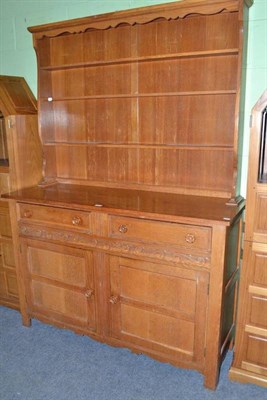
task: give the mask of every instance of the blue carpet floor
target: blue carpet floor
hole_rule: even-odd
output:
[[[26,328],[21,325],[20,313],[0,306],[0,400],[177,400],[267,400],[267,390],[252,384],[240,384],[229,381],[227,374],[231,362],[232,352],[228,353],[222,367],[219,384],[215,392],[203,388],[203,378],[198,372],[180,369],[155,361],[145,356],[136,355],[125,349],[115,348],[95,342],[87,337],[77,335],[67,330],[58,329],[34,320],[31,328]]]

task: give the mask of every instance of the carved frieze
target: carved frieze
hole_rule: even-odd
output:
[[[181,251],[181,248],[174,246],[169,246],[159,245],[152,243],[135,242],[120,240],[116,240],[103,237],[97,237],[83,233],[65,230],[49,229],[49,228],[19,223],[19,234],[24,237],[41,240],[44,240],[84,246],[107,252],[118,252],[121,254],[155,258],[163,261],[180,263],[185,266],[193,265],[199,267],[203,267],[208,268],[210,264],[210,255],[201,255],[191,254]]]

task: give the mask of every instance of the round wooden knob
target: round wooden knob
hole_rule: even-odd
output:
[[[32,211],[28,210],[24,210],[23,215],[24,218],[28,218],[32,217]]]
[[[115,295],[113,296],[111,296],[109,300],[110,303],[114,305],[119,301],[119,296]]]
[[[125,233],[129,230],[128,229],[126,225],[120,225],[118,229],[120,231],[118,232]]]
[[[191,244],[195,242],[196,238],[194,234],[187,234],[185,237],[186,242]]]
[[[76,226],[79,225],[83,224],[82,223],[82,219],[78,216],[74,216],[72,219],[72,224]]]

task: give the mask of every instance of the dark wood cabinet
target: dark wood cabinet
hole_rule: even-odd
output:
[[[243,51],[243,35],[247,30],[247,14],[250,1],[224,0],[188,0],[178,2],[130,10],[29,28],[32,33],[38,61],[38,89],[39,124],[44,160],[43,181],[38,185],[9,195],[12,212],[12,227],[16,240],[18,270],[20,274],[21,306],[23,322],[28,325],[33,317],[86,334],[111,345],[124,346],[178,366],[196,369],[203,374],[207,388],[216,388],[221,363],[226,351],[233,342],[244,203],[238,189],[238,122]]]

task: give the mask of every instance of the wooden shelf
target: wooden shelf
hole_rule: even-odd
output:
[[[201,145],[181,144],[149,144],[127,143],[112,143],[90,142],[65,142],[50,141],[42,144],[48,146],[62,146],[66,147],[79,146],[87,146],[107,148],[127,148],[150,149],[159,149],[172,150],[176,149],[185,150],[213,150],[232,151],[234,146],[212,145],[204,145],[206,144]]]
[[[133,63],[156,61],[160,61],[176,59],[200,57],[222,56],[233,55],[238,55],[238,51],[237,47],[232,49],[212,50],[204,51],[200,51],[181,53],[168,54],[164,54],[149,56],[137,57],[125,58],[110,60],[92,61],[77,63],[63,65],[45,66],[41,67],[40,70],[52,71],[81,68],[94,67],[100,66]]]
[[[101,95],[85,96],[54,98],[52,96],[47,98],[41,97],[39,101],[44,102],[65,101],[84,100],[104,99],[127,98],[135,98],[154,97],[158,97],[181,96],[194,96],[217,95],[225,95],[232,94],[234,95],[238,92],[235,90],[218,90],[216,91],[199,91],[179,92],[157,93],[150,93],[128,94],[123,94],[107,95],[105,94]]]

